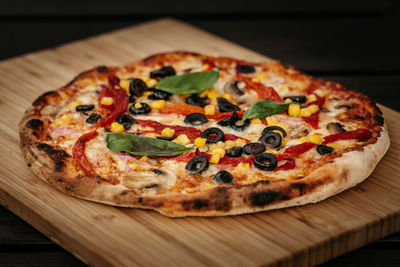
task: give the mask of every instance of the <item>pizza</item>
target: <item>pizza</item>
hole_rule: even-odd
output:
[[[315,78],[275,61],[257,62],[179,51],[154,55],[134,63],[118,67],[100,66],[80,74],[64,87],[40,95],[26,111],[19,125],[21,150],[28,165],[35,174],[66,194],[89,200],[117,206],[152,209],[170,217],[197,216],[216,216],[249,213],[318,202],[356,185],[368,177],[389,147],[389,139],[382,114],[375,102],[362,93],[349,90],[338,83]]]

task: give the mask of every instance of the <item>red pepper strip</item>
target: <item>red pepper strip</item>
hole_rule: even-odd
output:
[[[137,123],[144,127],[148,126],[154,129],[156,133],[161,134],[161,131],[165,128],[170,128],[175,130],[175,132],[174,136],[178,136],[181,134],[185,134],[189,137],[188,138],[192,140],[196,138],[201,136],[202,131],[193,127],[189,127],[174,125],[168,125],[162,124],[158,122],[150,120],[145,120],[135,119]]]
[[[306,152],[315,146],[315,144],[310,142],[306,142],[301,144],[293,146],[290,147],[285,150],[285,154],[298,155],[300,155]]]
[[[309,124],[311,126],[315,129],[318,129],[319,128],[318,123],[319,125],[319,114],[320,112],[319,111],[313,114],[309,117],[302,117],[302,120]]]
[[[306,105],[307,107],[314,104],[318,105],[321,108],[322,107],[325,101],[325,97],[321,97],[316,94],[315,95],[317,99],[317,100],[311,102]]]
[[[279,102],[283,102],[281,98],[277,92],[275,91],[273,87],[263,85],[262,83],[256,82],[252,82],[250,78],[246,77],[244,77],[241,73],[237,72],[236,75],[238,80],[239,80],[245,83],[247,87],[248,88],[255,91],[260,99],[267,99],[273,101]]]
[[[241,139],[245,140],[247,142],[245,143],[250,143],[250,141],[248,139],[241,137],[231,134],[225,134],[225,141],[231,140],[234,141],[240,138]]]
[[[251,166],[254,162],[254,156],[250,156],[245,158],[244,157],[240,157],[236,158],[224,156],[225,157],[221,158],[218,164],[224,165],[235,165],[235,166],[242,162],[243,163],[249,163]]]
[[[281,161],[286,161],[285,163],[281,165],[276,167],[273,171],[284,170],[294,169],[296,165],[294,160],[291,156],[284,154],[280,154],[282,155],[277,155],[276,157],[278,161],[278,164]]]
[[[93,177],[97,175],[95,171],[92,168],[90,163],[87,158],[85,154],[85,143],[98,136],[98,132],[96,131],[92,131],[94,132],[90,132],[83,135],[77,140],[72,149],[72,153],[74,158],[78,163],[80,167],[85,173],[88,177]]]
[[[193,105],[176,103],[174,104],[170,104],[167,106],[159,110],[160,113],[175,113],[184,115],[188,115],[192,113],[199,113],[204,114],[204,109],[201,107]]]
[[[99,105],[101,107],[109,110],[112,112],[108,116],[104,118],[99,121],[98,126],[103,127],[110,125],[115,119],[119,115],[125,112],[128,106],[129,98],[124,89],[116,89],[113,87],[120,80],[114,76],[110,76],[109,79],[110,87],[104,87],[101,92],[98,99]],[[112,97],[114,101],[112,105],[102,105],[101,102],[102,97]]]
[[[207,65],[206,64],[208,65],[207,71],[211,71],[214,67],[215,69],[215,62],[212,60],[208,58],[206,58],[202,60],[203,65]]]
[[[324,137],[324,141],[323,144],[331,143],[339,140],[358,139],[365,139],[370,138],[372,134],[371,133],[368,129],[357,129],[357,130],[339,133],[338,134],[334,134]]]
[[[210,119],[214,119],[218,121],[228,117],[233,116],[231,115],[235,112],[228,112],[224,113],[216,112],[216,114],[212,115],[210,115],[206,116]],[[237,111],[238,118],[240,119],[242,118],[245,111],[241,110],[242,111]]]

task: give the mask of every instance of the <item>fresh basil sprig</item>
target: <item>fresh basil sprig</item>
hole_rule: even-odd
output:
[[[288,109],[289,105],[294,103],[293,102],[289,103],[281,103],[273,101],[267,100],[262,100],[255,102],[244,114],[241,120],[256,118],[264,118],[274,114],[280,113]]]
[[[154,138],[145,137],[141,137],[137,135],[128,133],[115,133],[111,134],[105,134],[104,137],[107,147],[111,150],[117,152],[127,152],[134,155],[141,156],[173,156],[181,154],[189,151],[193,149],[191,149],[176,143]]]
[[[157,89],[164,91],[175,94],[192,94],[199,93],[212,86],[219,78],[219,72],[212,70],[214,71],[202,72],[188,73],[181,75],[175,76],[171,76],[161,79],[156,86],[156,90]]]

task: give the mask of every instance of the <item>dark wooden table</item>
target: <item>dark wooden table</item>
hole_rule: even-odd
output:
[[[400,27],[399,4],[391,0],[371,1],[348,1],[340,0],[329,3],[322,1],[299,1],[295,2],[279,1],[218,1],[204,0],[195,5],[189,1],[142,1],[138,3],[126,0],[102,1],[57,1],[57,6],[51,0],[33,1],[14,0],[2,2],[0,13],[0,60],[53,46],[164,16],[173,16],[210,32],[293,66],[310,74],[326,79],[337,81],[352,89],[357,89],[372,97],[378,102],[400,112]],[[0,266],[83,266],[84,264],[22,220],[4,208],[0,206]],[[400,266],[400,232],[325,263],[324,266],[354,265],[359,266]]]

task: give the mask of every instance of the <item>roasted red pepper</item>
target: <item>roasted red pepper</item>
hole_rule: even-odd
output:
[[[188,115],[192,113],[199,113],[204,114],[204,109],[201,107],[193,105],[176,103],[172,103],[174,104],[170,104],[163,108],[158,111],[161,113],[173,113],[185,115]]]
[[[294,169],[296,165],[295,166],[295,161],[291,156],[284,154],[280,154],[282,155],[276,155],[277,161],[278,159],[278,164],[283,161],[285,161],[285,163],[281,165],[276,167],[274,170],[274,171],[285,170]]]
[[[307,105],[307,107],[311,105],[315,104],[319,106],[321,108],[325,102],[325,97],[320,97],[319,95],[315,94],[315,95],[317,99],[317,100],[307,103],[306,107]]]
[[[174,136],[178,136],[181,134],[185,134],[189,137],[188,138],[193,140],[194,139],[198,137],[200,137],[202,132],[200,130],[193,127],[189,127],[174,125],[168,125],[162,124],[158,122],[150,120],[144,120],[136,119],[136,122],[142,126],[147,126],[153,128],[156,133],[161,134],[162,130],[167,127],[175,130],[175,132]]]
[[[208,58],[206,58],[202,60],[202,62],[204,65],[208,65],[208,68],[205,70],[209,71],[213,70],[214,67],[215,69],[215,65],[214,61]]]
[[[88,177],[93,177],[97,175],[95,171],[92,168],[90,163],[87,158],[85,154],[85,143],[98,136],[98,132],[96,131],[92,131],[94,132],[90,132],[83,135],[77,140],[72,149],[72,153],[74,158],[78,163],[80,167],[85,173]]]
[[[245,140],[247,142],[245,143],[250,143],[250,141],[248,139],[244,138],[231,134],[225,134],[225,141],[231,140],[234,141],[240,138],[241,139]]]
[[[298,155],[300,155],[306,152],[315,146],[315,144],[310,142],[306,142],[298,145],[292,146],[288,148],[285,150],[285,154]]]
[[[274,88],[269,86],[265,86],[264,84],[258,82],[254,82],[249,78],[242,75],[241,73],[237,72],[236,75],[238,80],[239,80],[245,83],[247,87],[248,88],[255,91],[260,99],[266,99],[277,102],[283,102],[281,98],[278,93],[274,90]]]
[[[308,117],[302,117],[302,121],[303,120],[311,126],[313,127],[311,128],[318,129],[319,127],[319,114],[320,112],[319,111],[315,113]]]
[[[245,158],[243,157],[236,157],[238,158],[223,156],[225,157],[221,158],[218,164],[225,165],[223,164],[229,165],[233,165],[235,166],[242,162],[243,163],[249,163],[251,166],[254,162],[254,156],[249,156]]]
[[[357,130],[345,132],[337,133],[339,134],[334,134],[324,137],[324,141],[323,144],[326,144],[334,142],[340,140],[357,139],[361,140],[370,138],[372,135],[370,130],[366,129],[357,129]]]
[[[127,109],[129,101],[129,98],[125,90],[121,89],[116,89],[115,86],[119,84],[119,79],[114,76],[109,76],[109,82],[110,86],[103,88],[100,93],[98,100],[100,107],[110,111],[107,117],[105,117],[98,122],[98,126],[103,127],[110,125],[116,118],[119,115],[125,112]],[[111,97],[114,101],[112,105],[105,105],[101,104],[101,99],[104,97]]]

